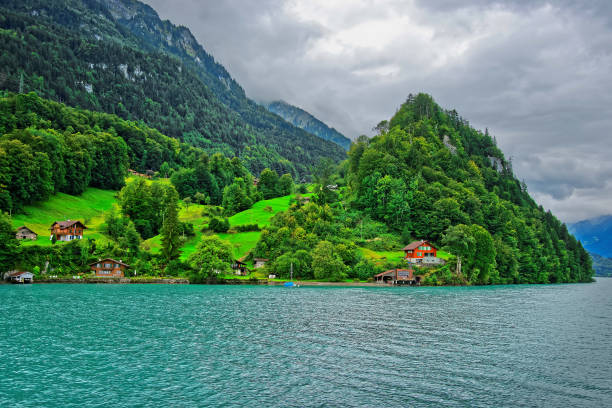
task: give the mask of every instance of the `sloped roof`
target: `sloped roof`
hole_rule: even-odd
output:
[[[413,250],[426,243],[430,246],[435,249],[435,248],[430,242],[425,240],[420,240],[422,241],[415,241],[411,243],[402,249],[405,251],[409,250]]]
[[[54,225],[58,224],[61,229],[67,228],[71,227],[76,224],[80,224],[82,228],[87,229],[87,227],[82,223],[78,220],[67,220],[65,221],[56,221],[51,225],[51,229],[52,229]]]
[[[28,271],[17,271],[9,274],[10,277],[15,277],[20,276],[24,274],[30,274],[34,275],[30,272]]]
[[[127,264],[122,262],[123,261],[118,261],[111,258],[105,258],[89,264],[89,266],[95,265],[95,264],[99,263],[103,263],[106,261],[110,261],[110,262],[119,264],[124,266],[128,268],[131,266]]]
[[[391,274],[395,274],[397,272],[414,272],[414,270],[412,269],[392,269],[385,271],[378,274],[374,275],[374,277],[379,277]]]
[[[21,229],[24,229],[32,233],[37,234],[32,230],[30,229],[26,226],[24,225],[19,227],[18,226],[17,231],[23,230]]]

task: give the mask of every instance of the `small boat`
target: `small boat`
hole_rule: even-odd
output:
[[[286,287],[292,287],[296,286],[294,282],[290,281],[292,282],[285,282],[283,286]]]

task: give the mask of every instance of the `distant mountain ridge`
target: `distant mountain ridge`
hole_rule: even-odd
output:
[[[583,245],[589,252],[598,254],[604,257],[612,258],[612,215],[606,215],[595,218],[584,220],[579,222],[567,225],[569,230],[573,234],[581,241]]]
[[[280,100],[274,101],[265,105],[268,110],[280,116],[285,120],[302,129],[325,140],[331,141],[348,150],[352,141],[346,137],[334,128],[331,128],[308,112],[300,108]]]
[[[601,276],[612,277],[612,258],[603,257],[595,253],[590,253],[593,261],[593,269],[595,270],[596,276]]]
[[[124,119],[142,121],[167,135],[212,153],[219,152],[229,156],[239,156],[252,172],[257,173],[267,166],[280,173],[307,174],[323,157],[338,161],[346,158],[346,153],[336,144],[323,140],[285,121],[247,97],[244,91],[223,66],[217,63],[196,40],[188,29],[162,20],[152,8],[135,0],[5,0],[0,5],[0,88],[15,92],[22,88],[24,92],[35,90],[40,96],[81,108],[115,114]],[[146,155],[158,155],[157,151],[147,151]]]

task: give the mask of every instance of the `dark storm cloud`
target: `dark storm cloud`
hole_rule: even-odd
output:
[[[178,0],[146,0],[164,18],[188,27],[203,45],[244,87],[248,95],[257,100],[283,99],[305,109],[352,138],[364,133],[369,134],[376,123],[391,116],[409,93],[423,91],[431,94],[442,106],[455,109],[478,128],[488,127],[505,153],[513,158],[515,174],[526,182],[536,199],[567,222],[612,212],[612,167],[608,163],[612,150],[610,135],[612,121],[612,1],[496,1],[310,0],[216,1]]]

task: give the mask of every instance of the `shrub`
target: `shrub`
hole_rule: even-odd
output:
[[[258,224],[243,224],[245,225],[241,225],[233,226],[232,228],[237,232],[239,232],[260,231]]]
[[[213,231],[219,233],[224,233],[228,231],[230,227],[230,224],[228,218],[214,217],[210,219],[209,226],[208,228]]]

